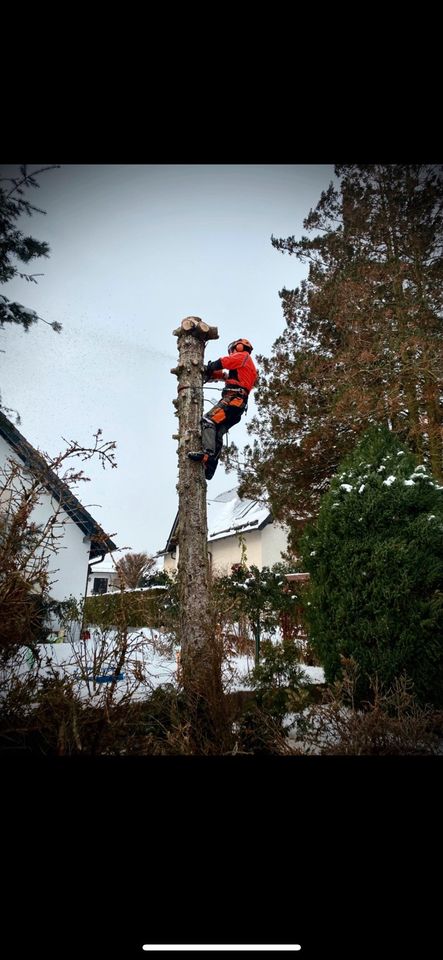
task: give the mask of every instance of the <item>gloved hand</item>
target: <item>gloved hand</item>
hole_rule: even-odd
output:
[[[207,365],[204,368],[204,373],[203,378],[205,383],[206,382],[212,379],[212,375],[215,369],[218,369],[217,365],[217,361],[209,361]]]

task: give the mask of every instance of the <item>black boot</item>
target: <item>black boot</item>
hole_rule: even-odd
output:
[[[199,451],[195,452],[190,452],[187,454],[188,458],[194,461],[198,462],[202,461],[205,465],[209,456],[205,451]]]
[[[213,477],[218,465],[218,458],[210,455],[204,465],[205,467],[205,476],[208,481]]]

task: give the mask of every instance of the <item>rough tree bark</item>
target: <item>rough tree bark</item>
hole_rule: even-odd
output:
[[[173,333],[178,338],[179,360],[177,367],[170,371],[178,377],[178,398],[174,402],[179,420],[178,446],[179,466],[179,522],[178,541],[179,545],[178,568],[180,607],[180,626],[182,678],[190,722],[192,740],[197,751],[219,736],[222,711],[221,657],[216,647],[216,624],[211,624],[207,540],[206,482],[203,464],[188,459],[188,452],[201,449],[201,420],[203,412],[202,378],[205,346],[209,339],[218,339],[217,328],[209,326],[197,317],[187,317]]]

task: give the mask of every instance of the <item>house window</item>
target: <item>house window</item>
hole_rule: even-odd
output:
[[[107,578],[94,578],[93,591],[94,594],[105,594],[107,591],[108,582]]]

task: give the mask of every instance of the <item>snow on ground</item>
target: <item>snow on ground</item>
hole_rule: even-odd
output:
[[[80,697],[98,705],[106,694],[119,662],[119,650],[116,631],[103,632],[90,627],[90,639],[68,643],[50,643],[39,645],[39,662],[33,658],[30,651],[23,650],[15,674],[38,673],[42,678],[57,674],[61,677],[65,676],[76,680],[75,690]],[[179,663],[179,649],[173,645],[171,638],[147,627],[130,630],[125,660],[117,675],[114,694],[116,701],[128,693],[136,700],[145,698],[158,686],[168,684],[178,688],[177,670]],[[254,657],[247,655],[227,658],[223,664],[223,685],[226,692],[251,689],[248,680],[254,667]],[[323,668],[300,665],[309,683],[324,683]],[[7,678],[3,677],[3,688],[7,689]]]
[[[289,745],[295,750],[310,754],[321,754],[324,747],[329,746],[340,741],[336,726],[315,706],[311,706],[298,713],[285,714],[283,725]],[[304,729],[306,722],[315,736],[315,743],[312,742],[312,735],[307,745]],[[348,708],[342,707],[343,716],[352,714]]]
[[[246,682],[254,667],[255,662],[252,656],[245,655],[231,658],[224,663],[224,670],[225,688],[230,691],[247,689],[248,685]],[[308,682],[313,683],[324,683],[324,672],[322,667],[316,667],[300,664],[301,669]],[[231,679],[228,678],[231,673]]]
[[[110,688],[109,685],[119,665],[120,655],[116,631],[108,631],[104,634],[92,628],[90,640],[65,643],[39,644],[37,659],[24,647],[18,656],[16,664],[9,669],[9,675],[24,675],[31,672],[42,678],[56,675],[76,680],[75,691],[82,699],[99,705]],[[177,684],[177,664],[174,652],[169,656],[154,649],[159,637],[149,628],[129,631],[128,644],[124,663],[118,670],[114,696],[117,701],[129,692],[133,699],[144,699],[158,686],[168,683]],[[6,673],[2,678],[2,687],[5,692],[9,683]]]

